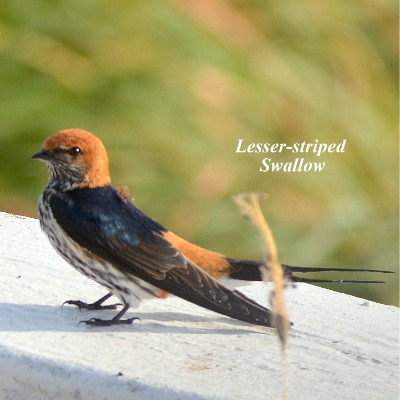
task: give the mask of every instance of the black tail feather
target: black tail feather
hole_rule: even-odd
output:
[[[284,271],[285,279],[292,282],[326,283],[385,283],[384,281],[372,280],[354,280],[332,279],[319,279],[307,278],[295,275],[293,273],[307,273],[330,272],[362,272],[387,273],[393,273],[393,271],[383,270],[374,270],[354,268],[343,269],[341,268],[324,268],[291,266],[282,264]],[[239,280],[252,281],[259,281],[263,280],[259,267],[265,264],[261,261],[256,261],[231,258],[227,258],[231,268],[230,278]]]

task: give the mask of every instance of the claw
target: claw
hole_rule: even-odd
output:
[[[110,292],[95,302],[90,304],[83,302],[79,300],[70,300],[66,301],[61,305],[64,306],[64,304],[69,304],[74,305],[78,307],[81,312],[82,309],[93,310],[115,310],[117,306],[123,306],[123,304],[119,303],[108,305],[102,306],[102,303],[108,299],[112,296],[112,293]]]
[[[123,306],[121,305],[123,304],[119,303],[108,305],[102,305],[97,302],[88,304],[79,300],[70,300],[63,302],[62,307],[66,304],[73,305],[74,305],[78,307],[80,311],[84,309],[87,310],[114,310],[119,306]]]

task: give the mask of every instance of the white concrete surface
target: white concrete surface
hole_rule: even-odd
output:
[[[77,322],[94,316],[111,317],[115,312],[80,312],[75,308],[61,305],[66,299],[96,300],[107,292],[68,266],[53,250],[40,230],[38,220],[0,213],[0,400],[89,399],[145,399],[171,400],[180,399],[247,400],[282,399],[281,361],[278,340],[273,330],[249,325],[213,313],[176,298],[149,301],[136,310],[131,310],[129,315],[141,317],[141,321],[129,326],[91,328]],[[301,283],[297,288],[287,291],[288,306],[294,326],[290,334],[288,352],[289,399],[349,399],[398,400],[399,356],[398,343],[399,313],[396,307],[382,305]],[[242,288],[246,294],[263,303],[267,297],[267,287],[261,283]]]

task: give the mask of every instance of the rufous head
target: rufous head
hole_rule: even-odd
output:
[[[42,150],[32,157],[46,162],[50,172],[50,180],[66,190],[77,188],[106,186],[111,184],[111,180],[109,172],[107,152],[102,142],[96,136],[89,132],[81,129],[67,129],[54,134],[46,139],[42,146]]]

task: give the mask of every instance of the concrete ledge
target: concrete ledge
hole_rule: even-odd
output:
[[[81,312],[69,306],[59,307],[66,299],[96,300],[105,294],[104,290],[75,271],[55,253],[40,230],[38,220],[0,213],[0,398],[13,400],[76,399],[173,399],[254,400],[282,398],[279,344],[273,330],[255,327],[217,315],[176,298],[146,302],[137,310],[131,310],[129,315],[140,317],[142,321],[129,326],[98,328],[91,328],[77,322],[100,314],[93,312]],[[399,393],[398,309],[301,283],[297,288],[287,291],[288,305],[294,326],[289,339],[288,357],[289,381],[289,399],[368,399],[397,400]],[[266,285],[260,283],[243,288],[243,292],[264,304],[267,297]],[[102,311],[101,315],[114,313]]]

